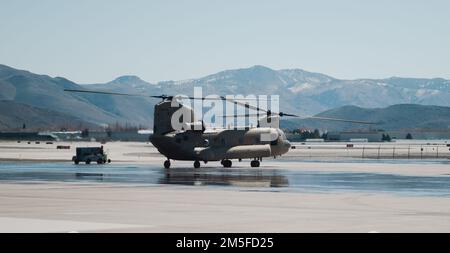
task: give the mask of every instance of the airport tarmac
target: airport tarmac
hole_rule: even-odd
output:
[[[150,144],[142,143],[106,143],[105,147],[114,163],[103,165],[74,165],[69,161],[75,146],[98,146],[98,143],[70,143],[72,150],[56,150],[56,144],[34,144],[5,142],[0,144],[0,226],[0,232],[221,232],[450,232],[450,164],[448,159],[360,159],[353,157],[340,157],[323,159],[319,157],[297,158],[290,152],[286,158],[264,160],[261,168],[251,168],[247,161],[235,162],[233,168],[225,169],[218,163],[210,162],[195,171],[191,162],[173,162],[173,168],[166,170],[161,167],[163,159]]]
[[[0,182],[62,182],[85,183],[108,183],[134,185],[139,187],[163,185],[181,185],[201,187],[228,188],[247,188],[252,191],[303,192],[332,193],[358,192],[375,193],[389,193],[410,196],[435,196],[450,197],[450,172],[439,175],[406,175],[382,172],[368,172],[346,170],[345,166],[352,164],[341,164],[327,163],[340,169],[335,171],[319,169],[312,163],[303,164],[298,162],[276,162],[270,161],[262,168],[239,167],[225,168],[211,165],[197,169],[185,164],[165,170],[160,164],[132,164],[124,163],[100,165],[77,165],[67,162],[0,162]],[[428,164],[422,164],[423,168],[434,167],[441,164]],[[385,163],[388,167],[393,165]]]

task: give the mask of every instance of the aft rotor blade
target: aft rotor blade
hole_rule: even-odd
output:
[[[220,115],[216,117],[236,117],[234,118],[243,117],[257,116],[255,117],[266,115],[264,114],[241,114],[237,115]]]
[[[244,117],[255,116],[257,117],[262,116],[266,116],[266,113],[258,113],[260,114],[254,113],[251,113],[247,114],[231,115],[227,115],[217,116],[220,117]],[[294,114],[282,113],[284,112],[276,113],[270,112],[270,115],[277,115],[281,117],[301,117],[299,116]]]
[[[72,92],[85,93],[99,94],[110,95],[129,96],[143,97],[162,98],[168,98],[168,96],[162,95],[153,96],[149,95],[137,94],[130,94],[122,93],[110,92],[100,91],[84,90],[68,89],[64,89],[64,91]]]
[[[188,97],[179,96],[178,98],[184,99],[197,100],[203,100],[220,101],[227,101],[231,102],[236,101],[255,101],[258,99],[254,98],[237,98],[232,100],[234,101],[231,101],[225,97],[222,96],[218,97],[192,97],[188,96]],[[175,96],[173,97],[178,97],[176,96]]]
[[[169,99],[176,98],[184,99],[197,100],[228,100],[223,97],[216,97],[218,98],[210,97],[192,97],[188,96],[186,97],[182,96],[178,96],[158,95],[150,95],[136,94],[120,93],[112,92],[100,91],[86,90],[68,89],[64,89],[64,91],[72,92],[100,94],[109,95],[129,96],[144,97],[160,98],[162,99],[171,98]],[[255,99],[249,98],[249,99],[243,98],[245,99],[234,99],[234,100],[238,101],[257,100]]]
[[[264,109],[262,109],[256,106],[254,106],[244,102],[239,102],[241,101],[250,100],[248,99],[235,99],[223,97],[221,97],[223,100],[234,103],[236,104],[253,110],[262,111],[266,113],[270,112],[269,111]]]

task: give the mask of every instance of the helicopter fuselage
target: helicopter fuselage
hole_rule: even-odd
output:
[[[156,134],[151,137],[151,141],[158,151],[169,159],[178,160],[201,161],[207,162],[210,161],[217,161],[231,159],[260,159],[263,157],[274,157],[279,156],[288,152],[290,145],[289,141],[287,140],[283,131],[277,128],[261,128],[237,129],[226,129],[203,131],[190,131],[172,132],[161,135]],[[272,137],[269,139],[262,137],[264,134]]]

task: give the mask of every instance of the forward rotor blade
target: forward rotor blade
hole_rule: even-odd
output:
[[[346,122],[351,123],[366,124],[373,125],[378,123],[374,122],[369,122],[365,121],[351,120],[335,118],[321,117],[316,116],[312,116],[310,117],[306,117],[302,119],[313,119],[324,120],[331,121]]]
[[[300,116],[293,114],[286,113],[280,112],[278,115],[281,117],[287,116],[288,117],[300,117]]]
[[[277,114],[273,113],[273,114],[278,115],[281,117],[297,117],[303,119],[311,119],[324,120],[331,121],[344,122],[362,124],[367,124],[371,125],[378,124],[380,123],[363,121],[353,120],[341,119],[337,118],[319,117],[315,116],[307,117],[302,117],[294,114],[290,114],[281,112]],[[231,115],[227,115],[217,116],[220,117],[235,117],[233,118],[242,117],[247,117],[254,116],[258,117],[259,116],[263,116],[266,114],[255,114],[251,113],[251,114]]]

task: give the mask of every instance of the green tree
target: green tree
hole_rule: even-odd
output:
[[[382,141],[385,141],[390,142],[391,140],[391,136],[390,138],[389,134],[382,134]]]
[[[391,140],[391,138],[389,134],[386,134],[385,139],[385,141],[390,142]]]
[[[112,131],[109,127],[106,131],[107,137],[111,138],[112,134]]]
[[[315,129],[313,133],[313,136],[311,137],[316,138],[320,138],[320,131],[317,129]]]
[[[407,133],[406,138],[407,139],[411,140],[412,139],[414,138],[412,137],[411,133]]]
[[[89,129],[85,128],[87,129],[85,129],[81,132],[81,136],[82,138],[86,138],[89,137]]]

